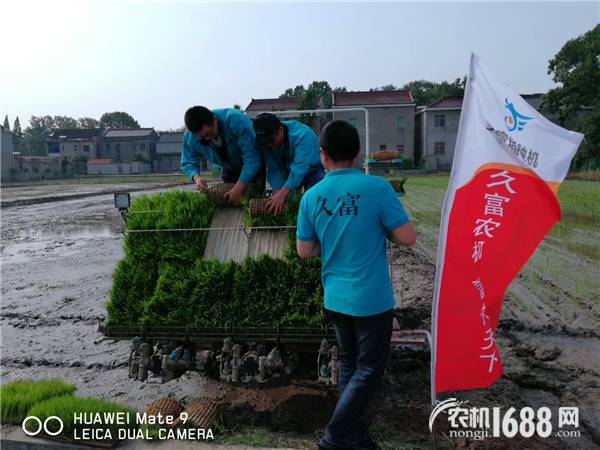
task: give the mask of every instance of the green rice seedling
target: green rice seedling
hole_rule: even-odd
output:
[[[279,259],[263,256],[256,259],[247,259],[241,264],[202,260],[207,233],[196,233],[190,236],[174,232],[128,233],[125,244],[126,257],[117,266],[108,306],[108,325],[190,326],[195,327],[252,326],[321,326],[324,322],[319,258],[302,262],[295,253],[295,229],[288,229],[291,241],[287,259]],[[142,196],[134,202],[128,227],[129,231],[209,227],[215,204],[205,195],[186,192],[172,192],[160,195]],[[290,197],[286,213],[276,217],[257,217],[252,226],[295,225],[301,196]]]
[[[321,263],[320,258],[311,258],[306,260],[294,259],[289,261],[291,279],[286,310],[282,318],[282,325],[289,326],[300,326],[321,327],[325,325],[326,319],[323,303],[323,294],[321,280]]]
[[[30,409],[38,403],[54,397],[67,396],[72,396],[76,389],[74,385],[51,379],[52,380],[32,381],[17,381],[3,385],[0,389],[0,401],[1,417],[2,423],[8,423],[21,424]]]
[[[107,325],[112,326],[130,326],[139,325],[144,304],[148,302],[153,295],[158,277],[158,265],[155,260],[149,259],[140,261],[131,256],[127,256],[119,262],[113,274],[113,285],[109,294],[109,301],[107,305],[108,318]]]
[[[144,314],[142,321],[144,325],[178,325],[182,323],[186,323],[194,312],[194,306],[191,297],[193,286],[191,272],[192,268],[184,264],[175,264],[167,263],[162,265],[159,270],[159,275],[154,292],[142,306]]]
[[[193,261],[203,255],[208,231],[186,231],[191,229],[206,228],[210,226],[215,207],[214,202],[204,194],[177,191],[151,196],[143,196],[133,202],[127,228],[129,232],[125,241],[125,253],[139,260],[146,260],[150,259],[158,262],[162,260],[175,260],[185,262]],[[150,230],[147,232],[138,232],[142,230]]]
[[[78,443],[85,442],[83,429],[90,429],[99,431],[92,431],[93,441],[105,443],[114,443],[120,440],[119,429],[124,430],[120,433],[127,433],[126,429],[134,431],[138,428],[135,415],[136,411],[126,406],[93,398],[80,398],[71,396],[53,398],[37,404],[29,410],[28,415],[37,416],[43,423],[49,416],[58,416],[62,421],[64,429],[53,439],[73,441],[78,437]],[[48,430],[52,433],[59,432],[60,423],[51,419],[48,423]],[[75,417],[96,418],[100,416],[100,420],[91,420],[92,424],[83,423],[80,419],[76,424]],[[38,424],[33,421],[28,421],[25,427],[30,431],[37,431]],[[116,420],[108,420],[109,416],[122,418],[121,424]],[[40,436],[44,434],[43,430]]]
[[[255,259],[247,258],[240,267],[235,276],[233,296],[240,313],[246,312],[242,315],[238,314],[240,325],[251,326],[271,326],[279,324],[288,304],[288,300],[291,281],[290,265],[283,259],[275,259],[265,255]]]
[[[234,279],[239,265],[233,262],[222,263],[215,260],[200,260],[195,264],[192,275],[195,285],[190,297],[196,308],[190,322],[195,327],[219,327],[233,325],[241,313],[233,299]]]

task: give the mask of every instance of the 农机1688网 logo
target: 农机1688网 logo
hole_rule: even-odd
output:
[[[486,438],[503,437],[512,438],[519,435],[524,438],[537,437],[546,438],[553,435],[557,437],[580,437],[578,407],[558,407],[558,431],[554,432],[553,421],[553,414],[551,408],[543,406],[536,409],[529,407],[525,407],[518,409],[512,407],[505,410],[499,407],[468,407],[466,402],[461,402],[454,398],[450,398],[438,404],[433,410],[428,423],[431,432],[436,418],[442,414],[447,414],[447,418],[450,429],[449,433],[450,437],[465,438],[472,438],[476,440],[482,440]]]

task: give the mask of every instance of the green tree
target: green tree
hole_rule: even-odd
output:
[[[552,75],[552,79],[561,86],[551,90],[544,96],[541,107],[543,112],[559,113],[559,120],[562,124],[569,119],[578,118],[577,131],[584,133],[585,138],[572,163],[572,168],[579,170],[600,168],[600,24],[581,36],[567,41],[557,54],[549,62],[548,73]],[[589,108],[584,111],[582,107]]]
[[[25,130],[22,143],[21,142],[20,150],[27,155],[32,156],[43,156],[47,155],[45,143],[46,137],[46,131],[41,128],[37,128],[27,127]]]
[[[305,89],[303,85],[298,85],[294,88],[288,88],[283,94],[278,97],[280,98],[288,98],[303,97],[305,93]]]
[[[4,123],[3,124],[3,128],[8,131],[10,131],[10,127],[8,117],[9,116],[5,115]]]
[[[20,138],[23,136],[22,132],[19,119],[18,116],[17,116],[14,122],[13,129],[13,133]]]
[[[15,119],[13,126],[13,145],[14,151],[18,152],[22,152],[23,134],[18,116]]]
[[[53,128],[58,129],[70,129],[79,128],[79,124],[77,120],[73,118],[66,116],[53,116]]]
[[[327,81],[312,81],[306,88],[302,85],[298,85],[294,88],[289,88],[278,98],[294,98],[299,97],[301,98],[300,107],[302,109],[316,109],[319,105],[319,97],[323,98],[323,106],[326,108],[331,108],[332,104],[331,92],[347,92],[346,87],[337,87],[332,89],[330,85]]]
[[[96,119],[88,117],[83,117],[78,119],[78,128],[87,129],[101,128],[100,121]]]
[[[30,124],[28,128],[42,130],[46,133],[53,129],[58,128],[55,126],[54,117],[47,115],[45,116],[32,116],[29,122]],[[27,127],[25,131],[27,131]]]
[[[440,98],[447,96],[453,96],[462,97],[464,94],[464,90],[466,82],[466,77],[461,78],[457,78],[452,82],[444,81],[440,83],[424,80],[415,80],[405,84],[401,89],[409,89],[417,105],[422,106],[427,105]]]
[[[394,91],[399,89],[393,84],[388,84],[377,88],[374,88],[373,91]]]
[[[108,113],[105,113],[101,116],[100,121],[101,127],[106,128],[140,128],[139,124],[132,116],[125,112],[112,112]]]

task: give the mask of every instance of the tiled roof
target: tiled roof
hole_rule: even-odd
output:
[[[140,128],[138,129],[108,129],[104,134],[104,138],[134,138],[147,137],[154,133],[154,128]]]
[[[93,129],[59,129],[53,130],[49,137],[51,139],[81,140],[91,140],[94,138],[99,136],[102,132],[102,128],[95,128]]]
[[[338,92],[334,93],[334,107],[345,106],[381,105],[402,104],[409,104],[414,103],[410,90],[395,90],[391,91],[367,91],[345,92]]]
[[[299,109],[299,106],[302,100],[302,97],[294,97],[290,98],[279,98],[257,99],[253,98],[246,108],[246,111],[253,111],[290,110]]]
[[[158,143],[162,144],[165,143],[183,143],[183,134],[179,132],[164,132],[166,133],[161,133]]]
[[[103,165],[112,163],[112,159],[91,159],[86,163],[89,165]]]
[[[436,100],[429,105],[428,108],[440,108],[438,109],[447,108],[462,108],[463,98],[461,97],[453,97],[447,96]]]

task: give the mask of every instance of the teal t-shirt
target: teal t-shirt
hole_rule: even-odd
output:
[[[304,194],[300,205],[297,227],[297,240],[320,242],[325,308],[336,312],[359,317],[375,315],[393,308],[395,303],[388,270],[386,250],[387,233],[406,223],[410,220],[398,198],[388,181],[380,177],[367,175],[355,169],[340,169],[329,172],[323,179]]]

